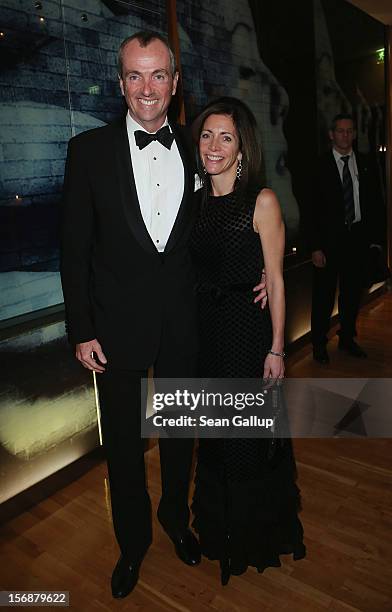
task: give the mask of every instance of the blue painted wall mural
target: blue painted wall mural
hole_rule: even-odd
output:
[[[116,75],[116,51],[122,39],[141,28],[150,28],[166,33],[165,1],[157,0],[140,4],[98,0],[54,0],[37,3],[23,0],[17,4],[1,0],[0,18],[4,34],[0,41],[2,48],[0,99],[1,120],[0,141],[2,168],[0,187],[1,256],[0,263],[1,318],[5,319],[63,302],[58,272],[58,214],[67,140],[74,134],[110,121],[123,111]],[[178,15],[184,90],[187,118],[191,120],[207,100],[220,95],[229,94],[241,97],[249,104],[258,119],[261,141],[264,149],[267,182],[278,194],[283,206],[289,235],[295,236],[299,221],[298,206],[292,191],[290,174],[285,164],[287,146],[282,127],[288,108],[288,97],[284,89],[260,58],[252,15],[247,0],[208,3],[202,0],[178,1]]]

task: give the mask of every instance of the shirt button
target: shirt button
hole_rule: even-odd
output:
[[[157,215],[160,216],[160,212],[158,212]]]
[[[159,243],[159,240],[156,240],[156,243]]]
[[[160,185],[158,182],[157,184],[158,188]]]
[[[153,160],[156,160],[158,158],[154,157],[153,156]]]

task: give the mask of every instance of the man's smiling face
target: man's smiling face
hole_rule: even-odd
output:
[[[165,120],[172,96],[175,94],[178,80],[178,72],[173,76],[171,71],[169,51],[162,41],[154,38],[147,46],[142,47],[136,38],[124,47],[122,55],[122,73],[120,77],[120,87],[128,107],[130,116],[146,130],[150,132],[155,132],[161,127]]]

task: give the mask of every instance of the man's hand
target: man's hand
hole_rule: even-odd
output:
[[[261,277],[260,283],[253,288],[253,292],[259,291],[258,295],[254,298],[254,303],[261,302],[260,305],[262,310],[266,306],[268,299],[267,291],[266,286],[266,277],[264,269],[263,269]]]
[[[106,364],[107,360],[103,352],[100,344],[97,339],[95,339],[90,341],[82,343],[77,344],[75,353],[76,357],[81,363],[84,367],[92,371],[99,373],[103,373],[105,369],[102,364]],[[99,364],[93,356],[94,352],[100,363]]]
[[[320,250],[317,250],[312,252],[312,261],[313,265],[319,268],[324,268],[326,265],[326,258],[324,252]]]

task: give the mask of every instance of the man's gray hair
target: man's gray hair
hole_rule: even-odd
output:
[[[122,77],[123,59],[123,51],[126,45],[136,38],[139,42],[141,47],[145,47],[149,45],[153,40],[160,40],[166,47],[168,51],[170,60],[170,67],[173,78],[177,70],[176,66],[176,62],[174,54],[168,43],[167,39],[162,35],[156,32],[152,31],[140,31],[123,40],[119,48],[117,62],[118,74],[120,78]]]

